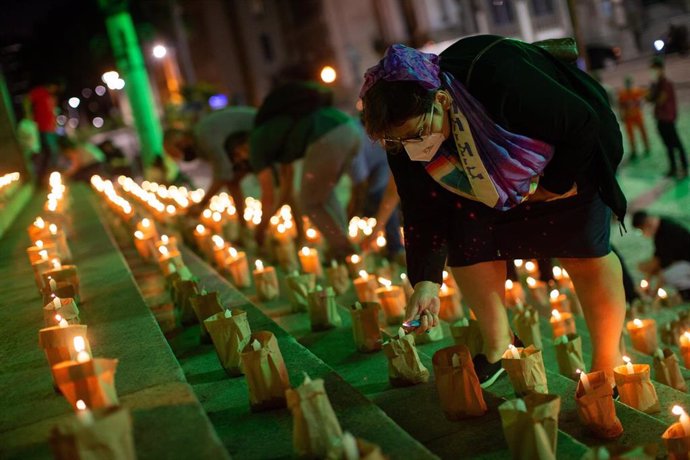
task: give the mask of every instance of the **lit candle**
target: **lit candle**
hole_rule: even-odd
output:
[[[399,286],[392,286],[392,282],[386,278],[379,277],[378,280],[382,287],[375,290],[375,293],[381,304],[384,314],[389,325],[395,324],[399,324],[404,318],[406,302],[404,293]]]
[[[197,247],[205,257],[209,260],[213,258],[213,251],[210,231],[202,224],[198,224],[195,228],[193,233]]]
[[[553,309],[557,310],[560,312],[570,312],[570,307],[568,304],[568,300],[566,294],[562,294],[557,290],[555,289],[550,292],[549,298],[552,311]]]
[[[387,246],[387,241],[383,233],[380,233],[377,237],[375,242],[377,250],[380,251]]]
[[[228,250],[229,257],[225,261],[225,266],[232,279],[232,280],[236,287],[241,288],[246,288],[250,286],[251,282],[248,262],[247,260],[246,253],[242,251],[237,251],[234,247],[230,247]]]
[[[625,325],[630,335],[633,346],[637,350],[648,355],[652,355],[658,347],[657,339],[656,322],[652,319],[647,319],[643,320],[636,318],[632,321],[630,321]]]
[[[546,307],[549,303],[549,296],[546,283],[539,281],[532,277],[527,277],[526,282],[528,286],[528,290],[531,297],[531,303],[539,306]]]
[[[459,297],[456,294],[456,290],[450,287],[445,283],[443,283],[439,291],[440,308],[439,313],[439,318],[449,323],[452,323],[464,316]]]
[[[505,291],[506,305],[509,307],[514,307],[525,303],[525,294],[521,284],[519,283],[514,283],[512,280],[508,279],[505,282]]]
[[[531,261],[527,261],[524,265],[527,272],[530,276],[538,276],[538,268],[535,262]]]
[[[26,252],[29,259],[30,263],[34,263],[43,259],[49,259],[58,258],[59,256],[55,245],[50,243],[46,244],[41,240],[37,240],[34,245],[27,248]]]
[[[345,258],[349,273],[352,278],[356,278],[360,271],[365,269],[363,258],[357,254],[353,254]]]
[[[255,269],[253,272],[254,282],[257,294],[260,300],[271,300],[277,297],[279,293],[279,285],[275,269],[271,266],[265,267],[261,260],[255,260]]]
[[[318,277],[321,277],[323,274],[322,268],[319,259],[318,250],[304,246],[299,252],[299,256],[300,264],[304,273],[312,273]]]
[[[660,287],[657,291],[657,301],[659,305],[659,306],[666,307],[670,306],[669,298],[668,294],[666,290]]]
[[[634,374],[634,368],[630,358],[627,356],[623,356],[623,360],[626,364],[626,372],[629,376],[630,375]]]
[[[640,282],[640,288],[643,294],[645,295],[649,295],[649,288],[650,288],[648,280],[644,279],[643,278]]]
[[[94,418],[92,412],[88,408],[84,402],[85,401],[81,400],[77,400],[76,405],[77,410],[76,414],[81,423],[86,426],[94,424]]]
[[[520,359],[520,354],[518,350],[513,344],[509,344],[508,347],[508,349],[511,355],[512,359]]]
[[[589,379],[586,373],[579,369],[576,370],[577,374],[579,374],[584,390],[585,394],[591,392],[591,386],[589,380]]]
[[[152,239],[146,237],[144,233],[140,230],[136,230],[134,233],[134,239],[135,247],[140,256],[145,260],[149,260],[153,256],[152,251],[152,247],[150,243]]]
[[[672,409],[672,414],[679,416],[679,423],[681,424],[685,436],[690,436],[690,418],[684,409],[680,405],[675,405]]]
[[[567,312],[559,312],[557,309],[552,310],[552,315],[550,319],[550,323],[552,328],[554,338],[562,336],[576,333],[575,324],[571,313]]]
[[[376,291],[378,287],[376,277],[367,273],[364,269],[359,272],[359,277],[354,279],[354,284],[358,299],[361,303],[368,302],[377,302],[378,297],[377,296]]]
[[[218,235],[214,235],[211,237],[213,245],[213,258],[215,263],[217,267],[222,268],[224,267],[225,259],[226,259],[225,255],[226,243],[222,237]]]

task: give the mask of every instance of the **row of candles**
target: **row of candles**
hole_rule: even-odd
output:
[[[43,300],[43,312],[45,327],[39,330],[39,343],[43,347],[55,384],[60,387],[63,394],[74,408],[77,416],[86,426],[95,423],[91,410],[94,406],[103,407],[117,401],[108,400],[100,395],[91,395],[89,385],[79,385],[68,381],[73,374],[89,375],[94,373],[93,358],[89,341],[86,335],[87,326],[80,324],[79,311],[77,305],[80,295],[77,266],[64,262],[72,262],[72,254],[66,239],[70,223],[66,213],[70,204],[66,196],[66,188],[59,173],[55,172],[49,176],[50,191],[42,214],[37,217],[27,230],[32,244],[26,251],[34,272],[36,285]],[[66,391],[64,385],[73,385],[81,387],[81,391]]]
[[[0,201],[4,201],[5,199],[9,198],[20,182],[21,175],[17,172],[13,172],[0,175]]]

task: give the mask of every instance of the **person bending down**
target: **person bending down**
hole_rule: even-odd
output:
[[[572,277],[588,323],[593,351],[592,369],[611,373],[614,366],[620,364],[619,341],[625,316],[625,302],[620,263],[609,243],[611,212],[622,221],[627,203],[615,179],[615,169],[622,156],[622,136],[604,90],[588,75],[537,46],[497,36],[484,35],[461,39],[437,57],[400,45],[391,46],[380,63],[367,71],[360,95],[363,99],[365,127],[371,138],[383,141],[401,200],[408,270],[415,291],[407,306],[406,319],[421,318],[420,334],[439,323],[439,288],[444,263],[448,263],[468,305],[476,315],[484,341],[484,351],[473,358],[482,387],[491,385],[503,371],[499,360],[510,343],[521,345],[510,328],[504,303],[505,260],[558,258]]]

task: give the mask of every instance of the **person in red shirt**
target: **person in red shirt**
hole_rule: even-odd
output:
[[[660,58],[656,58],[652,61],[651,68],[654,75],[655,81],[650,91],[649,98],[655,105],[654,113],[657,123],[659,134],[663,141],[666,147],[669,160],[669,170],[666,177],[677,177],[678,173],[675,152],[678,152],[682,170],[680,170],[681,179],[688,176],[688,166],[686,153],[679,136],[675,125],[677,118],[677,102],[673,85],[666,76],[664,70],[664,61]]]
[[[40,184],[44,182],[48,171],[56,165],[57,159],[56,114],[55,116],[56,102],[56,95],[59,89],[58,85],[54,83],[40,85],[35,87],[28,93],[28,100],[31,112],[31,116],[37,125],[39,132],[41,149],[33,158],[33,164],[36,181]]]
[[[643,101],[647,91],[642,88],[635,87],[631,76],[625,77],[625,88],[619,92],[618,99],[621,117],[624,122],[631,152],[631,160],[637,159],[637,153],[635,137],[635,131],[639,130],[644,146],[644,152],[645,156],[649,155],[650,147],[643,118],[642,107]]]

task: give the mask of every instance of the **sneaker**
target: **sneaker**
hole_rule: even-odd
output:
[[[505,372],[503,368],[500,360],[495,363],[489,363],[484,354],[477,354],[473,359],[474,368],[480,383],[480,387],[485,389],[491,386]]]

